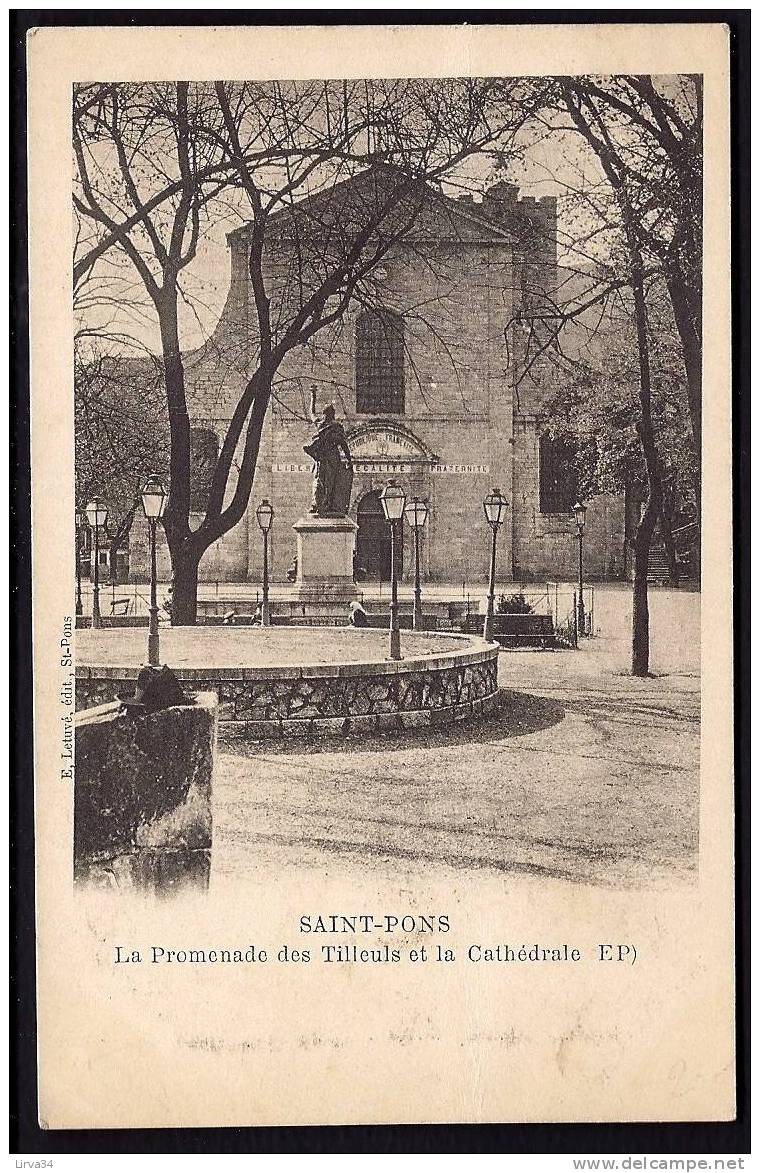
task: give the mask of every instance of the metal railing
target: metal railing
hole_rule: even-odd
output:
[[[576,583],[549,581],[541,584],[531,583],[503,582],[497,585],[497,610],[501,599],[521,594],[532,613],[552,615],[554,629],[562,642],[575,647],[578,609],[578,595]],[[432,588],[427,597],[432,610],[437,611],[446,619],[444,606],[448,605],[449,621],[456,627],[461,621],[465,625],[484,613],[485,589],[463,581],[444,594],[439,584],[429,584]],[[233,584],[208,583],[199,584],[207,589],[199,597],[199,615],[220,616],[231,610],[255,614],[261,599],[261,588],[253,584],[245,584],[246,599],[234,598]],[[107,606],[112,618],[146,616],[150,607],[145,584],[117,584],[118,595],[111,588],[111,584],[101,588],[101,605]],[[379,611],[388,606],[389,584],[377,581],[358,585],[356,596],[368,610]],[[594,584],[584,584],[584,629],[577,634],[591,637],[594,633]],[[170,617],[165,605],[169,597],[167,584],[159,584],[159,611],[161,623],[169,623]],[[275,599],[288,600],[292,590],[289,584],[276,584]],[[92,588],[88,585],[83,592],[85,615],[90,611]],[[411,600],[402,594],[401,604],[403,611],[411,606]]]
[[[579,604],[578,589],[574,584],[554,582],[545,586],[549,601],[549,611],[552,615],[555,633],[558,640],[568,646],[577,647],[579,635],[589,639],[594,633],[594,584],[585,584],[583,593],[584,611],[582,626],[579,630]]]

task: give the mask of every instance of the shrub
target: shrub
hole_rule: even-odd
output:
[[[498,604],[498,612],[504,614],[527,614],[533,612],[533,607],[526,599],[522,591],[508,596],[501,595]]]

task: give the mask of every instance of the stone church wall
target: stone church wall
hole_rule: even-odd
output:
[[[514,527],[513,546],[515,579],[523,581],[573,580],[578,573],[578,550],[575,521],[572,514],[541,513],[539,489],[539,438],[541,427],[535,418],[517,420],[515,426],[513,499],[514,503]],[[624,572],[624,497],[605,495],[593,499],[588,505],[584,538],[584,556],[585,574],[590,579],[612,579],[622,577]]]
[[[249,509],[241,523],[210,550],[201,563],[201,581],[261,581],[263,540],[254,513],[263,497],[274,505],[275,519],[269,542],[272,579],[284,582],[297,552],[293,524],[308,511],[311,499],[311,462],[302,449],[311,436],[310,389],[316,384],[319,410],[331,400],[349,436],[363,429],[362,458],[356,460],[350,514],[355,519],[361,498],[395,478],[409,495],[425,496],[431,509],[420,547],[423,579],[450,583],[486,581],[490,538],[481,507],[484,496],[494,487],[502,489],[510,508],[499,542],[499,578],[516,580],[573,579],[578,564],[572,517],[539,513],[538,444],[545,393],[524,386],[516,397],[505,332],[517,300],[525,297],[524,256],[505,239],[491,239],[474,224],[467,239],[409,241],[385,258],[374,276],[383,305],[403,316],[405,336],[405,412],[375,417],[356,413],[356,323],[361,307],[352,305],[342,321],[314,336],[308,344],[291,351],[278,370],[262,439]],[[248,376],[255,321],[244,237],[230,235],[231,269],[230,291],[218,327],[206,347],[187,358],[187,383],[193,425],[211,428],[221,438]],[[589,577],[614,577],[623,575],[624,502],[602,497],[589,506],[585,550]],[[521,209],[552,236],[556,212],[553,201],[519,201],[510,188],[505,206],[505,230]],[[408,448],[368,457],[367,434],[369,424],[401,428]],[[131,578],[147,577],[147,535],[137,525],[132,538]],[[557,254],[549,249],[530,275],[528,284],[551,281]],[[413,575],[413,533],[404,526],[403,579]],[[168,573],[167,553],[159,552],[159,574]]]
[[[311,385],[317,386],[319,408],[331,400],[348,433],[378,419],[403,426],[438,460],[425,463],[356,462],[351,516],[366,493],[380,490],[394,476],[409,494],[427,497],[431,515],[420,546],[424,578],[438,581],[485,580],[488,568],[488,533],[482,513],[482,498],[498,481],[509,497],[510,462],[511,392],[505,366],[503,328],[511,312],[512,258],[509,248],[476,241],[468,244],[415,244],[386,259],[381,276],[383,303],[405,316],[405,413],[376,417],[356,413],[355,338],[359,306],[349,311],[342,323],[287,357],[279,370],[261,444],[245,536],[242,524],[205,557],[201,570],[203,580],[237,576],[258,582],[262,573],[262,538],[254,517],[257,504],[266,496],[277,511],[269,542],[272,578],[284,580],[296,554],[294,523],[308,510],[311,498],[311,464],[303,449],[313,429],[308,417]],[[234,259],[230,299],[207,354],[192,367],[193,399],[199,419],[223,432],[225,419],[214,419],[214,409],[229,411],[244,383],[244,373],[217,360],[218,355],[239,353],[249,314],[239,300],[247,295],[247,285],[235,270],[245,261],[242,253]],[[404,527],[403,578],[413,575],[413,534]]]

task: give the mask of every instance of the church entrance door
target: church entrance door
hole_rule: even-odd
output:
[[[356,539],[356,580],[390,581],[391,542],[389,525],[385,520],[379,493],[374,491],[365,495],[359,503],[357,510],[358,533]],[[402,571],[402,554],[403,542],[399,540],[397,552],[397,573],[400,578]],[[399,525],[399,539],[401,535]]]

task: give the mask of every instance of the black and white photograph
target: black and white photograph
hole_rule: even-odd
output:
[[[31,80],[32,335],[35,582],[35,654],[51,671],[36,753],[51,765],[36,785],[39,900],[40,1119],[55,1128],[732,1119],[734,1099],[731,710],[730,342],[726,40],[719,25],[682,25],[676,49],[657,25],[509,30],[355,28],[103,30],[85,49],[84,30],[41,30]],[[86,1072],[79,1089],[64,1078],[67,1062]],[[54,350],[61,390],[43,363]]]
[[[698,864],[700,568],[702,79],[680,76],[80,84],[73,89],[77,608],[75,823],[77,875],[111,884],[154,883],[162,891],[199,874],[198,851],[216,873],[256,867],[377,867],[385,858],[471,871],[521,872],[609,886],[668,885],[693,881]]]

